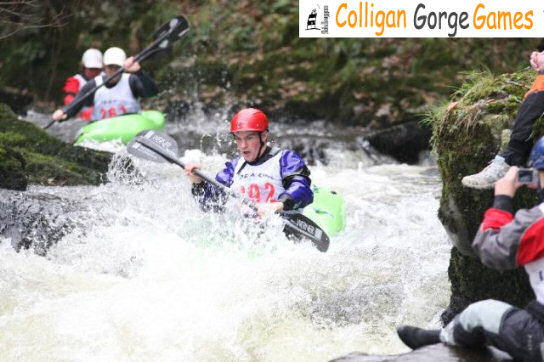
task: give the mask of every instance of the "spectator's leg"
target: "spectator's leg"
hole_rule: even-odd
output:
[[[544,92],[536,92],[529,95],[521,104],[514,124],[510,140],[506,150],[499,154],[506,159],[506,164],[520,166],[525,165],[533,145],[531,138],[534,122],[544,114]]]
[[[491,344],[508,353],[516,359],[527,361],[542,361],[540,345],[544,339],[542,325],[530,314],[525,310],[514,307],[506,303],[494,300],[485,300],[470,305],[442,330],[440,337],[441,341],[447,344],[474,347]]]

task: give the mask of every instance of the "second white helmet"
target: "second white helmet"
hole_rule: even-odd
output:
[[[123,49],[122,49],[118,47],[112,47],[108,49],[107,49],[104,55],[103,62],[104,60],[104,65],[119,65],[117,66],[123,67],[126,59],[126,54]]]
[[[81,61],[82,63],[85,68],[103,68],[102,53],[100,50],[92,48],[88,48],[83,54]]]

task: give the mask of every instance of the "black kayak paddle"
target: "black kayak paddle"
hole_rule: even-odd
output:
[[[171,44],[182,37],[190,29],[188,21],[185,17],[180,15],[171,19],[156,30],[153,36],[154,42],[152,43],[138,54],[134,56],[135,61],[141,62],[147,59],[156,53],[161,52],[169,48]],[[76,100],[68,105],[66,111],[68,111],[80,105],[83,101],[106,83],[125,71],[124,67],[122,67],[100,84],[96,86]],[[44,130],[52,126],[57,121],[53,120],[43,127]]]
[[[150,130],[142,132],[127,145],[128,152],[138,157],[155,162],[168,162],[179,166],[185,170],[185,164],[178,159],[178,147],[176,141],[165,133],[160,131]],[[279,212],[284,222],[284,233],[297,239],[307,238],[314,244],[319,251],[324,252],[328,250],[330,240],[327,234],[313,221],[301,213],[295,210]],[[240,200],[255,211],[257,210],[257,206],[251,201],[222,184],[199,169],[196,169],[192,172],[204,180],[225,191],[227,194]]]

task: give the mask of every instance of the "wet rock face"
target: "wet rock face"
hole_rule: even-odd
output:
[[[8,239],[16,251],[32,248],[37,255],[45,255],[49,247],[54,244],[74,228],[74,223],[70,217],[79,207],[76,203],[54,196],[43,194],[32,194],[0,189],[0,236]]]
[[[47,185],[97,185],[105,181],[105,175],[108,170],[108,165],[111,159],[111,154],[79,147],[68,145],[53,137],[34,125],[17,119],[16,115],[6,105],[0,104],[0,188],[19,190],[25,190],[28,183]]]
[[[429,142],[431,135],[431,129],[417,121],[413,121],[371,133],[366,137],[372,147],[384,154],[390,155],[400,162],[411,164],[416,164],[419,160],[419,155],[421,151],[429,149]]]

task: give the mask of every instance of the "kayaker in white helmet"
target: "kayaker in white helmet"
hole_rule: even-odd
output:
[[[81,61],[82,68],[81,72],[67,78],[62,89],[63,93],[63,103],[65,106],[71,103],[87,82],[100,74],[103,68],[103,56],[101,50],[90,48],[83,53]],[[92,107],[83,107],[78,116],[79,117],[90,121],[92,112]]]
[[[235,190],[258,205],[258,215],[302,208],[313,202],[313,193],[310,187],[310,172],[301,156],[291,150],[281,150],[267,146],[268,136],[268,118],[262,111],[252,108],[247,108],[238,112],[231,120],[231,133],[234,138],[239,155],[231,161],[226,162],[226,167],[215,176],[217,181]],[[192,192],[198,199],[203,209],[207,210],[211,209],[220,210],[226,197],[222,190],[193,174],[193,170],[201,166],[190,163],[185,166],[186,173],[193,183]]]
[[[98,120],[117,116],[125,114],[136,113],[140,113],[140,105],[138,101],[138,97],[150,97],[156,95],[158,91],[156,84],[141,68],[140,64],[135,61],[133,57],[126,58],[125,52],[120,48],[116,47],[111,47],[104,54],[103,61],[105,74],[97,76],[88,82],[81,90],[75,101],[97,86],[101,84],[109,77],[122,67],[124,67],[124,72],[107,83],[102,87],[95,91],[93,95],[89,96],[77,107],[69,109],[66,107],[56,110],[53,114],[52,118],[57,121],[61,121],[71,117],[78,113],[82,107],[89,106],[95,106],[91,118],[93,120]]]

